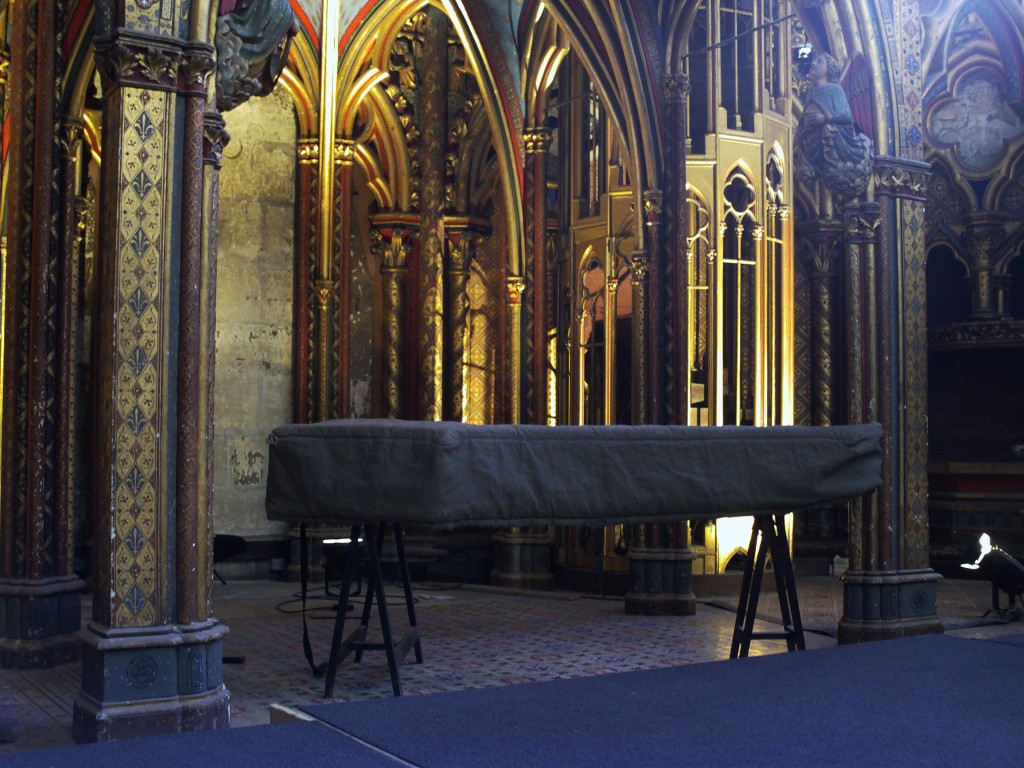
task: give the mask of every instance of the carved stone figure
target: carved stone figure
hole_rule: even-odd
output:
[[[221,0],[215,42],[217,53],[217,107],[222,112],[232,109],[255,95],[266,95],[271,92],[286,63],[291,41],[299,29],[288,0]]]
[[[830,54],[822,53],[816,55],[808,70],[809,86],[805,100],[805,105],[795,136],[796,169],[798,178],[805,183],[819,181],[845,197],[852,198],[865,193],[871,175],[873,151],[871,139],[856,128],[848,98],[839,82],[840,70],[837,62]]]

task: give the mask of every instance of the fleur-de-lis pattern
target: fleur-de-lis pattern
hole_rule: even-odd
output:
[[[180,0],[136,0],[124,3],[125,29],[141,31],[173,37],[188,38],[188,16],[191,4]]]
[[[168,96],[158,91],[124,88],[121,159],[121,195],[119,208],[115,337],[114,492],[114,584],[113,619],[116,626],[147,626],[159,621],[160,587],[158,545],[160,535],[157,508],[162,486],[161,429],[163,405],[161,397],[166,340],[165,300],[158,291],[166,281],[166,217],[164,211],[168,132],[174,109]]]

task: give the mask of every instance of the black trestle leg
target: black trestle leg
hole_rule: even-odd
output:
[[[373,535],[368,528],[367,535],[367,549],[370,561],[370,577],[371,591],[375,593],[379,619],[382,635],[382,643],[387,659],[394,696],[401,696],[401,686],[387,608],[380,562],[380,549],[377,542],[372,541]],[[385,524],[381,524],[380,529],[381,539]],[[377,649],[376,646],[368,645],[364,647]]]
[[[805,644],[792,563],[785,528],[785,513],[755,516],[741,587],[739,603],[729,658],[748,656],[751,640],[778,639],[786,640],[788,651],[805,650]],[[783,632],[754,632],[758,602],[767,560],[770,553],[783,626]]]
[[[333,633],[329,660],[325,678],[325,698],[332,697],[337,670],[342,659],[341,640],[343,636],[345,620],[348,606],[348,598],[351,584],[356,577],[359,559],[359,541],[361,526],[357,524],[352,526],[351,539],[346,548],[345,566]]]
[[[784,515],[775,515],[767,523],[775,528],[770,543],[777,592],[781,609],[781,615],[786,636],[788,651],[805,650],[804,636],[795,584],[795,576],[786,533]]]
[[[355,645],[355,653],[354,660],[358,663],[362,661],[362,655],[367,646],[362,643],[368,632],[374,600],[383,601],[383,589],[378,596],[375,589],[370,588],[365,595],[359,630],[359,644]],[[375,557],[379,567],[379,561],[383,546],[383,542],[386,531],[386,524],[380,523],[377,529],[377,534],[375,539],[371,528],[367,525],[367,548],[368,558],[371,568]]]
[[[368,524],[363,532],[369,573],[368,583],[358,627],[343,641],[347,599],[352,583],[356,577],[360,551],[358,537],[362,526],[353,525],[352,542],[348,545],[345,571],[334,630],[325,686],[325,697],[332,697],[337,670],[342,661],[352,652],[356,662],[360,662],[365,650],[385,650],[394,695],[400,696],[402,692],[398,668],[411,648],[415,650],[417,664],[422,662],[422,653],[414,606],[414,600],[400,525],[393,526],[399,565],[410,627],[398,642],[394,642],[388,611],[381,566],[382,543],[386,532],[386,524],[382,523],[376,529]],[[368,642],[366,638],[374,607],[376,607],[383,642]]]
[[[754,569],[754,556],[758,546],[760,532],[758,522],[759,518],[755,518],[749,543],[742,578],[733,636],[730,653],[730,658],[735,658],[746,655],[746,651],[739,653],[745,644],[749,648],[749,640],[747,627],[748,621],[748,613]],[[749,620],[752,630],[753,615]]]
[[[395,523],[392,528],[396,546],[396,551],[403,584],[403,589],[406,602],[409,625],[414,642],[415,657],[417,663],[423,663],[422,651],[416,619],[411,583],[407,560],[405,555],[403,535],[399,524]],[[400,656],[405,657],[403,652]]]

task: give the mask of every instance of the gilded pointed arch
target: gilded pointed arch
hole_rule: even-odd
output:
[[[393,0],[366,7],[343,33],[338,58],[338,91],[339,114],[355,115],[351,103],[357,98],[358,84],[372,70],[391,74],[389,78],[376,84],[370,93],[361,97],[364,104],[373,106],[366,116],[380,119],[388,128],[375,127],[374,139],[383,145],[389,142],[397,144],[399,132],[404,135],[406,144],[414,146],[415,116],[406,109],[400,83],[394,83],[394,76],[415,77],[411,67],[404,66],[395,58],[407,55],[407,43],[402,40],[406,23],[429,4],[420,0]],[[518,91],[499,55],[489,55],[485,41],[494,38],[487,13],[469,11],[464,5],[443,1],[433,4],[446,14],[465,51],[468,66],[479,80],[482,108],[487,117],[506,202],[505,214],[510,235],[509,268],[512,273],[519,274],[522,249],[521,174],[521,151],[522,111],[520,103],[504,96]],[[405,162],[397,166],[385,164],[394,185],[399,176],[417,177],[415,152],[402,152],[396,145],[386,149],[378,149],[381,157]],[[407,202],[411,208],[416,206],[416,190],[412,189],[404,196],[395,188],[392,196],[400,208]],[[385,98],[395,106],[390,112],[384,107]],[[345,127],[337,125],[339,133]]]

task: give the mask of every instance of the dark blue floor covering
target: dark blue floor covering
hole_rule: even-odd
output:
[[[997,768],[1024,765],[1024,645],[930,636],[805,652],[621,674],[439,694],[315,706],[305,709],[325,724],[304,722],[162,736],[5,756],[3,768],[144,766],[148,768],[285,766],[387,768],[405,764],[428,767],[635,766],[990,766]]]
[[[225,768],[248,768],[300,766],[304,768],[332,768],[337,765],[358,768],[397,768],[403,764],[319,723],[296,722],[291,723],[191,733],[170,734],[104,743],[12,754],[0,760],[3,768],[190,768],[194,766]]]
[[[942,636],[927,636],[804,652],[595,677],[392,699],[320,705],[305,708],[310,714],[414,764],[439,767],[614,766],[923,766],[1024,765],[1024,647]]]

